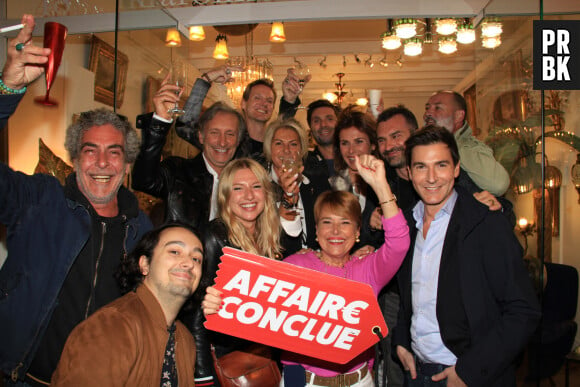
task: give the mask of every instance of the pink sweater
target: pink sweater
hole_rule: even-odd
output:
[[[385,243],[376,251],[361,259],[353,256],[342,268],[325,265],[314,252],[303,254],[297,254],[287,257],[284,261],[292,264],[349,279],[369,284],[377,297],[381,289],[394,277],[406,254],[410,244],[409,231],[405,218],[400,210],[398,214],[391,218],[382,220],[385,237]],[[362,367],[367,361],[372,368],[373,352],[370,348],[345,365],[334,363],[326,362],[292,353],[286,352],[282,354],[282,364],[300,364],[307,370],[321,376],[334,376],[338,374],[350,372]]]

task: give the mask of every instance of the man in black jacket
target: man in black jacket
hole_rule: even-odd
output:
[[[202,115],[198,123],[200,129],[197,133],[203,151],[191,160],[174,156],[161,161],[161,153],[172,124],[171,114],[167,111],[178,101],[177,87],[168,83],[166,78],[154,98],[155,112],[139,116],[137,120],[137,127],[142,129],[142,138],[141,151],[134,165],[132,185],[133,188],[163,199],[165,203],[165,220],[180,220],[191,224],[200,230],[217,215],[217,187],[220,173],[227,163],[233,158],[245,128],[244,120],[240,113],[223,103],[217,102]]]
[[[429,126],[412,135],[407,141],[405,153],[411,182],[421,199],[407,216],[411,232],[411,246],[398,274],[401,301],[397,325],[393,337],[399,358],[406,372],[406,386],[515,386],[515,373],[514,360],[536,328],[540,315],[539,305],[522,260],[522,250],[506,217],[497,211],[491,211],[461,187],[454,185],[460,169],[458,148],[453,135],[444,128]]]

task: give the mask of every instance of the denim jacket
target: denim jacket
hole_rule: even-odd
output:
[[[39,174],[31,176],[15,171],[0,162],[0,222],[6,225],[8,258],[0,271],[0,363],[0,369],[14,380],[23,377],[33,358],[55,307],[59,293],[69,270],[89,237],[91,221],[88,209],[81,204],[65,196],[65,190],[55,177]],[[152,228],[151,223],[143,212],[139,211],[136,217],[128,219],[124,239],[124,249],[129,252],[144,233]],[[132,195],[122,186],[125,195]],[[77,183],[70,178],[66,184]]]

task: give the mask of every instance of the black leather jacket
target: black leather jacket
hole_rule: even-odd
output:
[[[154,114],[150,113],[137,117],[137,127],[142,129],[142,139],[141,150],[133,168],[132,188],[163,199],[165,203],[165,220],[181,220],[190,223],[200,230],[208,223],[210,210],[213,181],[213,177],[208,171],[201,153],[192,159],[186,159],[179,157],[169,157],[161,162],[161,154],[171,124],[152,118]]]
[[[197,308],[190,318],[184,317],[182,320],[192,333],[195,339],[197,353],[196,358],[195,378],[198,379],[213,376],[215,385],[219,384],[215,375],[213,360],[211,354],[211,345],[215,346],[216,356],[220,357],[235,350],[239,350],[245,348],[251,344],[251,342],[232,336],[208,330],[203,326],[205,319],[201,308]],[[215,219],[209,223],[204,236],[204,270],[201,282],[199,286],[205,288],[213,284],[220,261],[221,263],[222,248],[226,246],[233,247],[228,238],[226,226],[220,219]]]

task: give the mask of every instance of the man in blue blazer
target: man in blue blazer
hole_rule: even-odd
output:
[[[410,179],[421,200],[407,215],[411,231],[412,244],[398,276],[401,299],[397,326],[394,333],[393,342],[406,373],[405,377],[407,386],[515,386],[514,360],[524,347],[539,322],[540,309],[522,260],[522,250],[506,217],[497,211],[491,211],[466,191],[454,185],[460,169],[458,148],[452,134],[443,128],[428,126],[414,134],[407,140],[405,152]]]

